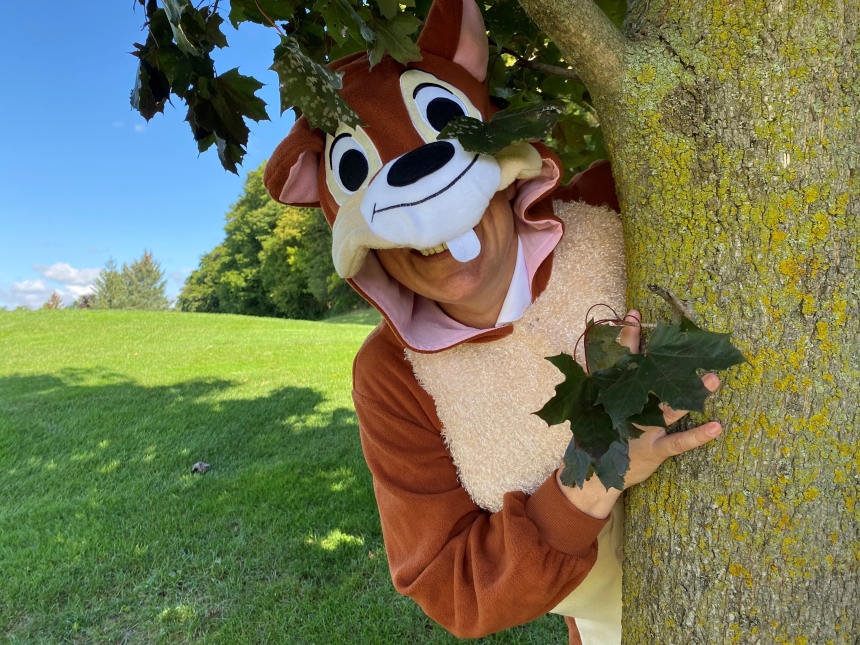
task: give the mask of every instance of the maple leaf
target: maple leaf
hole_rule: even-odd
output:
[[[436,139],[457,139],[467,151],[483,154],[493,155],[512,144],[522,141],[537,141],[545,138],[551,129],[557,122],[563,110],[560,104],[553,102],[545,102],[537,105],[523,108],[502,110],[496,113],[486,122],[467,116],[459,116],[452,119],[438,135]]]
[[[617,341],[623,326],[603,324],[596,324],[591,319],[586,327],[585,340],[585,352],[588,369],[590,373],[611,367],[622,357],[630,353],[629,349]]]
[[[375,0],[375,2],[379,8],[380,12],[385,18],[390,19],[394,18],[398,11],[399,4],[398,0]]]
[[[157,51],[148,46],[135,43],[138,51],[133,54],[140,60],[135,80],[135,84],[130,97],[132,108],[136,110],[148,121],[157,113],[163,113],[165,105],[169,99],[171,87],[169,79],[158,65]]]
[[[210,16],[207,14],[205,25],[205,36],[207,41],[208,41],[218,48],[224,48],[228,47],[228,43],[226,37],[221,30],[221,25],[223,24],[224,20],[219,14],[215,13]]]
[[[389,20],[384,18],[371,18],[370,25],[377,37],[373,47],[369,54],[371,68],[380,62],[386,52],[402,64],[422,60],[421,55],[417,45],[409,36],[417,30],[422,23],[420,19],[411,14],[401,13]]]
[[[202,55],[195,46],[191,44],[185,32],[182,22],[182,16],[185,11],[191,7],[189,0],[163,0],[162,4],[169,20],[175,41],[180,50],[186,54],[199,57]]]
[[[593,467],[607,487],[616,485],[618,473],[611,477],[600,476],[599,472],[608,473],[611,469],[603,463],[603,458],[608,454],[619,435],[614,429],[611,418],[602,407],[596,403],[598,384],[594,379],[587,376],[582,368],[569,354],[562,354],[546,358],[565,375],[565,380],[556,387],[556,395],[549,400],[542,409],[535,414],[552,426],[569,421],[573,436],[565,455],[566,468],[562,475],[562,482],[575,481],[580,487],[587,476],[589,467]],[[608,461],[615,463],[617,455],[613,452]]]
[[[573,436],[564,456],[565,467],[561,476],[562,484],[580,486],[594,473],[607,489],[611,487],[623,490],[624,477],[629,467],[629,441],[643,434],[637,426],[666,427],[660,399],[677,409],[702,409],[704,400],[710,393],[704,386],[697,371],[703,369],[724,369],[744,361],[743,355],[730,342],[729,335],[704,331],[687,319],[677,325],[659,325],[651,337],[645,354],[633,355],[617,343],[618,327],[590,323],[586,343],[588,360],[596,369],[589,377],[571,355],[563,354],[546,358],[565,375],[564,381],[556,386],[556,394],[535,414],[552,426],[568,421]],[[609,365],[609,357],[616,357],[613,364]]]
[[[311,128],[319,128],[328,133],[333,134],[341,122],[351,127],[365,125],[358,116],[346,103],[337,91],[342,88],[342,72],[335,72],[315,62],[301,52],[298,43],[287,37],[283,37],[279,46],[275,51],[275,61],[271,67],[278,75],[280,82],[281,112],[293,106],[297,107],[308,118]]]
[[[731,344],[729,335],[702,330],[686,318],[680,324],[666,325],[660,323],[648,340],[646,351],[641,354],[625,356],[611,369],[612,383],[608,383],[610,374],[604,375],[598,398],[612,418],[614,426],[643,410],[651,392],[674,409],[702,411],[710,392],[701,381],[698,370],[724,369],[746,361],[740,351]]]
[[[280,0],[231,0],[229,18],[234,28],[238,29],[241,22],[248,21],[269,26],[269,19],[274,21],[287,20],[292,18],[296,10],[293,3]]]
[[[611,488],[615,488],[620,491],[624,491],[624,480],[630,464],[629,453],[629,447],[626,441],[614,441],[606,452],[594,465],[594,471],[607,491]]]

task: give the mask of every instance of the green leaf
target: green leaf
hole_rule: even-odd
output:
[[[626,442],[614,441],[604,455],[594,464],[594,471],[607,490],[613,487],[623,492],[625,475],[629,469],[629,447]]]
[[[623,442],[640,437],[644,432],[632,424],[636,423],[641,426],[667,428],[665,418],[662,410],[660,407],[660,401],[654,394],[649,393],[648,401],[641,412],[626,419],[616,427]]]
[[[612,365],[595,371],[589,377],[571,355],[563,354],[546,358],[564,374],[565,380],[557,386],[555,394],[536,414],[551,426],[569,421],[573,436],[564,456],[565,467],[561,479],[563,484],[582,486],[592,470],[607,489],[612,487],[623,490],[625,476],[629,468],[629,441],[642,435],[642,431],[633,425],[667,427],[660,407],[661,399],[676,409],[700,409],[709,393],[698,376],[698,369],[724,369],[744,361],[744,356],[729,342],[729,334],[708,333],[686,319],[675,325],[659,325],[649,341],[647,353],[638,355],[618,351],[613,347],[619,328],[589,323],[594,339],[589,333],[590,352],[603,353],[597,360],[605,367],[607,352],[617,352],[618,357]],[[690,403],[689,407],[677,402]]]
[[[512,144],[522,141],[535,141],[543,139],[558,120],[563,108],[557,103],[541,103],[534,106],[524,108],[503,110],[493,115],[487,123],[471,117],[464,116],[453,118],[436,139],[457,139],[467,151],[489,155],[493,155]]]
[[[556,395],[548,401],[542,409],[535,413],[550,425],[554,425],[569,421],[573,437],[566,453],[565,462],[572,470],[568,477],[580,482],[584,477],[583,472],[587,469],[586,456],[590,463],[597,464],[619,437],[613,426],[611,418],[596,401],[598,390],[595,380],[587,376],[582,368],[569,354],[562,354],[548,358],[565,376],[565,380],[556,387]],[[606,481],[601,478],[607,487],[611,486],[615,480]]]
[[[333,0],[336,2],[340,3],[354,24],[358,27],[360,35],[367,43],[371,43],[375,41],[376,35],[372,29],[370,29],[363,19],[358,15],[348,0]]]
[[[167,80],[162,72],[154,68],[145,60],[141,58],[138,68],[134,87],[131,94],[131,107],[136,110],[148,121],[157,113],[162,113],[169,96],[169,86]]]
[[[229,18],[234,28],[238,28],[239,24],[243,22],[253,22],[269,26],[269,19],[275,21],[292,20],[295,10],[291,2],[287,2],[283,0],[231,0]]]
[[[374,0],[383,16],[387,19],[391,20],[396,16],[399,8],[399,4],[398,0]]]
[[[660,427],[667,428],[663,411],[660,407],[661,400],[652,393],[649,393],[648,400],[642,411],[627,418],[625,421],[648,427]],[[636,436],[640,435],[642,431],[636,430]]]
[[[227,107],[231,112],[251,119],[258,122],[269,119],[266,109],[266,103],[254,94],[264,85],[253,77],[245,76],[239,73],[238,68],[234,68],[216,77],[215,82],[218,93],[222,96]]]
[[[609,324],[596,324],[592,320],[587,323],[585,339],[585,351],[588,368],[591,373],[613,366],[621,357],[630,353],[628,348],[617,341],[623,327]]]
[[[320,0],[314,4],[314,9],[320,12],[325,21],[326,33],[340,45],[351,37],[363,44],[372,43],[376,38],[376,34],[358,14],[347,0]]]
[[[320,0],[314,4],[314,10],[319,11],[325,22],[326,28],[326,33],[340,45],[342,45],[352,37],[349,23],[350,18],[343,5],[339,0]]]
[[[586,406],[584,389],[588,380],[587,376],[579,364],[568,354],[562,353],[546,359],[559,369],[565,377],[564,381],[555,387],[556,393],[544,406],[541,410],[535,413],[549,425],[556,425],[562,423],[576,413],[575,411]]]
[[[229,170],[235,174],[238,174],[237,167],[242,162],[245,152],[243,148],[220,137],[216,133],[215,139],[218,155],[223,167]]]
[[[651,392],[676,410],[703,410],[704,402],[711,392],[703,385],[697,370],[725,369],[746,361],[740,351],[731,344],[728,335],[702,330],[686,319],[682,323],[670,325],[659,324],[649,339],[645,353],[623,358],[614,384],[601,387],[598,398],[617,425],[629,417],[642,411]]]
[[[571,487],[576,486],[582,488],[585,480],[591,476],[592,472],[592,461],[588,454],[582,451],[577,448],[574,440],[572,439],[568,446],[564,456],[564,461],[565,467],[561,474],[561,480],[563,485]]]
[[[187,55],[192,55],[198,57],[202,55],[191,43],[187,37],[181,23],[183,11],[191,7],[189,0],[163,0],[163,6],[169,20],[175,42],[179,49]]]
[[[172,52],[169,48],[158,49],[158,61],[169,82],[172,91],[181,97],[184,97],[193,81],[196,72],[194,64],[194,59],[185,56],[174,47]]]
[[[201,152],[216,144],[221,163],[226,170],[237,173],[237,165],[242,163],[249,135],[249,130],[243,118],[249,118],[256,121],[268,119],[265,108],[265,102],[255,96],[255,92],[263,85],[255,79],[239,74],[238,69],[233,69],[213,79],[198,77],[195,88],[185,97],[188,108],[186,119],[191,127]]]
[[[208,17],[205,24],[205,39],[218,48],[225,48],[229,46],[225,35],[221,30],[221,26],[225,20],[218,14],[216,13]]]
[[[282,38],[281,43],[275,51],[275,61],[271,67],[278,75],[280,81],[281,113],[295,105],[306,115],[312,128],[319,128],[333,135],[340,122],[352,127],[364,124],[358,116],[346,103],[337,91],[342,88],[342,72],[336,72],[316,63],[301,52],[297,43],[289,38]]]
[[[371,18],[370,25],[377,37],[369,56],[371,68],[380,62],[387,51],[393,58],[402,64],[421,60],[421,55],[417,45],[409,36],[415,32],[421,25],[421,20],[411,14],[401,13],[391,20]]]

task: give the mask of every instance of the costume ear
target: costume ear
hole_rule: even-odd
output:
[[[280,143],[267,163],[264,174],[264,183],[270,195],[276,200],[287,205],[304,206],[319,206],[318,173],[320,158],[324,150],[324,139],[318,130],[311,131],[307,119],[303,116],[298,119],[286,138]]]
[[[434,0],[423,29],[417,43],[422,52],[426,52],[457,63],[471,73],[478,81],[483,82],[486,76],[489,53],[487,35],[482,16],[475,0]]]

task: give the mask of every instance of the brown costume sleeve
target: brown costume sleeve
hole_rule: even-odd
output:
[[[413,598],[431,618],[459,637],[477,637],[527,622],[550,611],[584,579],[597,557],[596,537],[605,522],[581,513],[561,494],[553,475],[531,496],[518,492],[505,494],[503,510],[493,514],[478,508],[458,482],[456,471],[442,437],[434,403],[416,381],[401,344],[383,322],[368,339],[355,360],[353,395],[360,425],[363,450],[374,479],[374,485],[393,582],[399,592]]]

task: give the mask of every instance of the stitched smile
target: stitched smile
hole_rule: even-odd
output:
[[[376,204],[374,204],[371,222],[372,223],[377,213],[380,213],[388,210],[416,205],[424,203],[436,197],[445,192],[453,186],[471,169],[478,159],[480,155],[476,154],[473,159],[465,169],[447,185],[438,191],[418,201],[398,204],[376,210]]]

